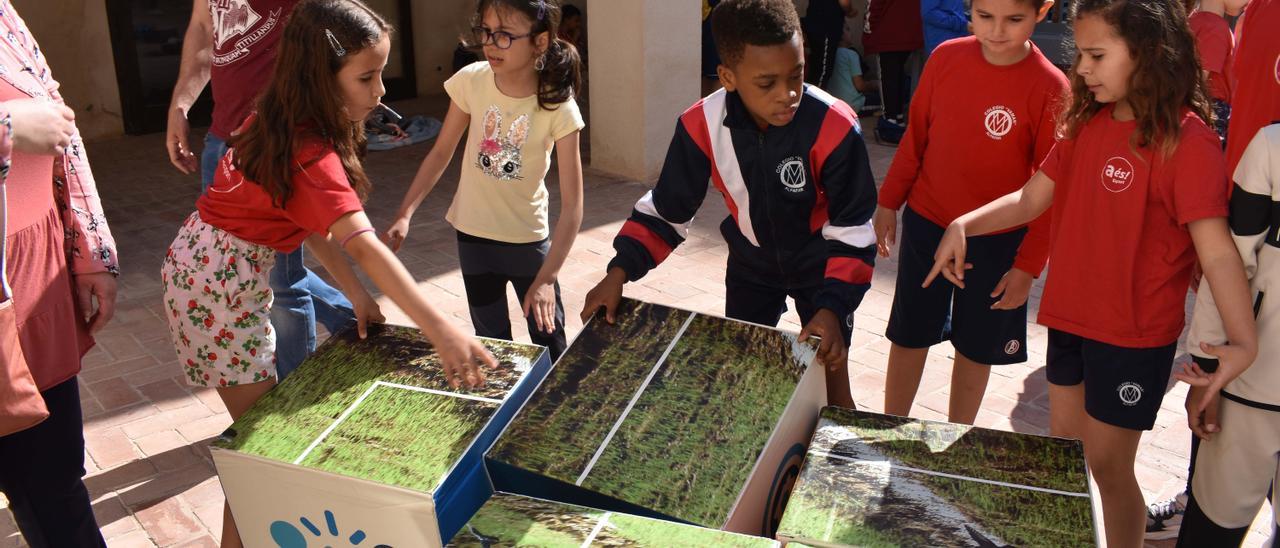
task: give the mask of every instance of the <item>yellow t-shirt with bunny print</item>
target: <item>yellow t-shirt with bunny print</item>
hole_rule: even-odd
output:
[[[575,99],[571,99],[551,110],[539,108],[536,96],[516,98],[505,96],[497,87],[488,61],[480,61],[463,68],[445,82],[444,87],[453,102],[470,117],[459,186],[445,218],[459,231],[473,236],[512,243],[528,243],[549,238],[548,193],[544,182],[555,141],[585,127]]]

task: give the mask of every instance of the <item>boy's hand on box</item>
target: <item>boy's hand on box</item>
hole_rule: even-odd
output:
[[[605,309],[605,320],[610,324],[615,323],[615,311],[621,299],[623,286],[626,281],[626,273],[620,268],[615,267],[610,269],[607,275],[594,287],[587,294],[581,314],[581,319],[585,324],[596,311],[602,307]]]
[[[820,309],[803,328],[799,335],[799,341],[803,342],[811,336],[818,336],[821,340],[818,347],[817,356],[821,363],[829,370],[847,367],[848,349],[844,342],[844,337],[840,327],[840,321],[834,312],[828,309]]]

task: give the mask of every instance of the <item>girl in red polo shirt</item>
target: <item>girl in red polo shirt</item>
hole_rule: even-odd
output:
[[[1048,214],[1027,227],[969,240],[970,254],[983,257],[981,269],[970,273],[973,287],[963,291],[945,282],[921,289],[946,226],[956,218],[1022,186],[1054,144],[1055,117],[1067,88],[1066,78],[1029,39],[1038,23],[1053,5],[1054,0],[973,0],[973,36],[946,41],[933,51],[913,100],[908,129],[881,188],[874,223],[880,256],[887,257],[896,238],[897,212],[906,203],[896,288],[886,336],[892,342],[887,369],[885,413],[908,416],[919,385],[930,346],[949,339],[955,347],[948,415],[950,422],[973,424],[985,391],[992,366],[1026,362],[1026,302],[1034,277],[1039,276],[1048,255],[1049,231]]]
[[[215,387],[234,420],[275,384],[274,337],[269,318],[273,296],[267,280],[277,252],[291,252],[305,243],[338,282],[353,303],[362,337],[368,322],[383,319],[376,304],[341,254],[344,248],[376,284],[413,319],[435,346],[451,383],[477,385],[484,380],[477,364],[495,365],[493,358],[478,342],[462,333],[427,302],[402,264],[377,238],[360,204],[370,185],[358,157],[363,122],[385,92],[380,78],[390,50],[389,25],[358,0],[304,0],[292,11],[279,46],[277,66],[254,114],[231,139],[212,184],[171,245],[162,268],[168,323],[188,384]],[[238,535],[229,513],[224,514],[223,546],[239,546]]]
[[[1210,107],[1184,8],[1171,0],[1078,0],[1071,10],[1078,55],[1070,77],[1073,96],[1060,119],[1063,137],[1025,187],[959,218],[948,227],[925,285],[939,274],[963,288],[967,265],[965,235],[990,233],[1029,222],[1053,205],[1049,274],[1040,307],[1039,322],[1050,328],[1047,356],[1052,434],[1082,439],[1088,464],[1099,486],[1109,547],[1141,546],[1146,512],[1133,467],[1141,432],[1152,427],[1169,378],[1177,340],[1183,328],[1187,291],[1197,256],[1220,310],[1230,345],[1202,347],[1221,362],[1210,387],[1193,387],[1191,404],[1202,410],[1215,392],[1252,362],[1257,345],[1247,282],[1225,218],[1228,213],[1222,151],[1216,134],[1208,126]]]

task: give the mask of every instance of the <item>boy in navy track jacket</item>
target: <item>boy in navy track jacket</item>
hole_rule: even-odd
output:
[[[724,198],[730,214],[719,227],[729,247],[726,281],[726,317],[776,326],[791,295],[804,325],[801,337],[820,336],[819,358],[826,367],[829,403],[853,407],[848,387],[847,359],[854,314],[872,280],[876,238],[871,223],[877,194],[857,116],[849,106],[816,87],[803,84],[804,58],[798,17],[790,0],[725,0],[712,13],[713,32],[723,64],[717,68],[724,88],[700,100],[681,115],[656,187],[642,197],[614,241],[616,256],[609,264],[607,276],[588,293],[583,311],[584,321],[602,305],[610,322],[625,282],[638,280],[659,264],[686,238],[688,227],[712,183]]]

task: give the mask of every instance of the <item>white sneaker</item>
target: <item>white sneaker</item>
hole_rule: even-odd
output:
[[[1178,537],[1180,525],[1189,499],[1185,491],[1170,499],[1150,504],[1147,508],[1147,514],[1145,540],[1159,540],[1172,539]]]

